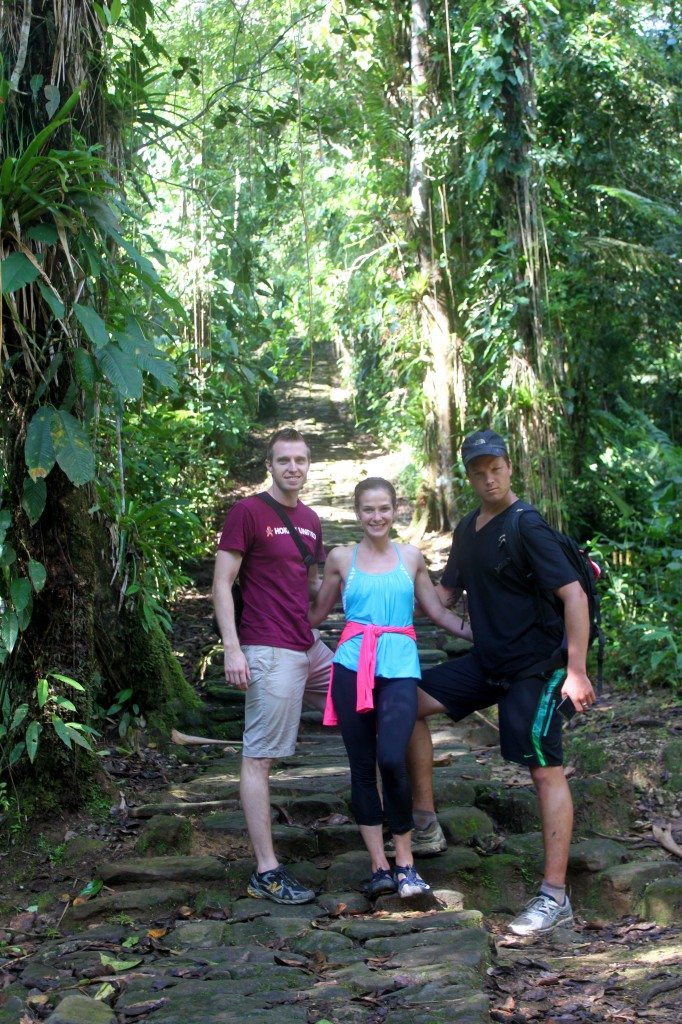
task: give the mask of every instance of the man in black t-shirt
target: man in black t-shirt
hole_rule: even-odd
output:
[[[572,921],[572,910],[564,889],[573,822],[572,799],[562,766],[561,719],[555,709],[561,698],[569,696],[580,714],[594,702],[595,695],[586,671],[589,622],[588,601],[576,574],[540,514],[531,510],[520,517],[521,540],[536,583],[532,588],[517,571],[505,551],[505,528],[519,501],[511,489],[512,468],[503,438],[488,429],[467,436],[461,449],[468,480],[481,503],[476,515],[466,517],[455,530],[450,556],[437,591],[443,603],[450,604],[466,592],[474,643],[473,652],[425,670],[419,692],[419,717],[409,749],[416,828],[412,838],[415,852],[441,852],[446,846],[434,809],[432,782],[433,749],[425,717],[445,711],[457,722],[475,711],[498,704],[501,754],[508,760],[528,767],[539,798],[545,854],[544,878],[538,894],[508,927],[519,936],[538,933]]]

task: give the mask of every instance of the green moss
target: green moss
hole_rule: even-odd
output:
[[[583,737],[575,736],[570,738],[566,745],[568,758],[581,773],[588,775],[596,774],[604,769],[608,761],[607,752],[603,744],[593,742]]]
[[[136,845],[136,849],[139,853],[147,855],[182,854],[189,854],[191,846],[192,827],[189,820],[167,815],[155,815],[147,824]]]
[[[128,657],[126,671],[126,683],[133,691],[133,699],[141,708],[150,727],[167,734],[177,721],[179,711],[184,707],[198,707],[201,703],[200,698],[186,680],[173,653],[168,639],[156,622],[147,632],[143,627],[141,619],[131,614],[126,624]]]

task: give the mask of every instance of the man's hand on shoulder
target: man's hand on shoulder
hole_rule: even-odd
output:
[[[561,692],[562,697],[569,697],[575,706],[577,712],[581,713],[588,709],[596,700],[596,696],[591,681],[585,672],[577,672],[569,668]]]
[[[224,655],[224,661],[225,677],[228,684],[242,690],[247,690],[250,682],[250,672],[248,664],[241,648],[237,647],[236,649],[225,648]]]

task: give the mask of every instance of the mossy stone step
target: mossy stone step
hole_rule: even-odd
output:
[[[161,856],[101,864],[98,875],[107,885],[119,885],[125,883],[147,883],[175,881],[187,882],[208,881],[226,878],[226,870],[224,864],[217,858],[210,856]]]

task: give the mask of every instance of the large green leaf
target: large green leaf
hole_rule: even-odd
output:
[[[36,694],[40,710],[44,707],[49,695],[49,686],[47,678],[41,678],[36,687]]]
[[[14,607],[17,612],[23,611],[29,604],[31,600],[31,584],[29,580],[25,578],[14,578],[10,585],[10,594]]]
[[[11,512],[7,509],[0,509],[0,544],[4,541],[7,531],[11,525],[12,519]]]
[[[0,271],[2,278],[2,294],[10,293],[33,282],[39,275],[39,271],[23,253],[12,253],[2,261]]]
[[[84,348],[78,348],[74,355],[74,369],[76,380],[85,393],[89,395],[94,391],[94,386],[97,379],[97,372],[95,364],[89,353]]]
[[[84,330],[87,336],[96,348],[101,349],[109,343],[109,334],[104,322],[97,312],[91,306],[87,306],[74,302],[73,307],[74,313]]]
[[[37,286],[40,291],[43,298],[51,310],[54,316],[59,319],[64,316],[65,308],[63,303],[47,284],[42,281],[38,281]]]
[[[52,434],[52,425],[55,412],[53,408],[47,406],[39,409],[32,419],[28,426],[25,447],[25,459],[29,474],[33,480],[45,477],[53,467],[56,459]]]
[[[127,353],[142,370],[152,375],[162,384],[170,390],[177,391],[178,387],[175,377],[175,369],[173,364],[142,335],[137,324],[133,321],[129,321],[124,332],[115,332],[115,338],[123,351]]]
[[[71,736],[63,720],[58,716],[53,714],[51,717],[51,721],[56,733],[65,745],[70,749],[72,748]]]
[[[10,727],[10,731],[15,731],[24,721],[28,713],[28,704],[23,703],[15,709]]]
[[[142,393],[142,374],[139,367],[128,353],[122,351],[118,346],[110,345],[104,350],[96,354],[103,371],[121,397],[126,398],[139,398]]]
[[[77,419],[64,410],[57,410],[54,415],[52,427],[52,434],[57,463],[73,484],[81,485],[94,479],[96,467],[95,457],[90,447],[88,440],[81,424]]]
[[[19,624],[17,616],[14,611],[6,607],[0,620],[0,641],[7,650],[11,652],[15,646],[19,633]]]
[[[26,232],[27,237],[36,241],[51,245],[56,244],[58,240],[58,233],[56,227],[52,224],[43,224],[37,224],[29,228]]]
[[[0,545],[0,567],[6,567],[12,565],[16,560],[16,552],[13,546],[9,543],[3,541]]]
[[[29,560],[28,567],[29,576],[36,592],[40,592],[44,587],[47,577],[47,571],[41,562],[34,560]]]
[[[40,734],[42,730],[41,724],[33,719],[28,726],[25,735],[26,749],[30,760],[33,764],[38,750]]]
[[[47,487],[44,479],[40,478],[34,479],[28,475],[24,481],[22,499],[22,507],[25,511],[31,525],[33,525],[40,519],[46,503]]]

